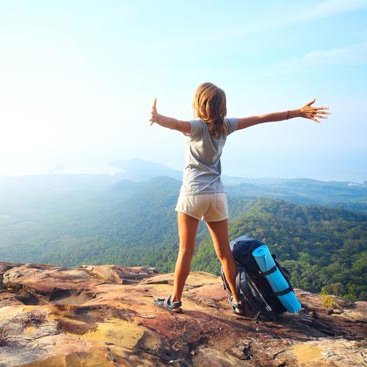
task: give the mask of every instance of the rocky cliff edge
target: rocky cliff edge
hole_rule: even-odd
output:
[[[48,367],[177,366],[227,366],[328,367],[367,366],[367,302],[349,302],[333,297],[324,297],[300,290],[295,290],[305,309],[300,315],[285,314],[275,321],[256,321],[233,315],[228,306],[227,297],[219,278],[208,273],[194,272],[189,277],[183,299],[184,313],[173,315],[152,305],[153,298],[169,295],[172,283],[173,274],[157,274],[154,269],[145,267],[122,267],[114,265],[87,265],[74,268],[65,268],[43,264],[19,264],[1,262],[0,267],[0,367]]]

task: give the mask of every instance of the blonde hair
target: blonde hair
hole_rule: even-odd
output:
[[[226,97],[224,91],[213,84],[208,82],[200,84],[196,90],[193,105],[196,116],[203,120],[208,126],[209,133],[216,138],[219,138],[222,134],[226,135],[227,131],[225,123],[225,117],[227,112],[226,103]]]

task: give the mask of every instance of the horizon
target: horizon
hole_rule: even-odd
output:
[[[181,119],[192,119],[191,100],[196,86],[205,81],[211,81],[224,89],[227,96],[228,117],[240,117],[300,107],[316,96],[316,105],[329,105],[332,115],[324,122],[319,124],[301,119],[253,127],[229,136],[222,158],[223,175],[253,178],[305,178],[327,181],[363,182],[367,180],[367,127],[364,116],[367,79],[367,0],[325,0],[246,3],[238,1],[215,3],[205,0],[199,4],[191,0],[171,6],[165,1],[129,3],[111,0],[108,4],[69,1],[7,2],[0,0],[0,44],[2,51],[0,62],[0,176],[8,177],[63,172],[79,172],[102,173],[109,172],[109,162],[139,157],[182,170],[184,162],[184,137],[179,133],[148,125],[151,102],[157,97],[158,112]]]
[[[68,172],[63,170],[58,170],[41,173],[6,175],[0,175],[0,179],[13,178],[44,177],[57,176],[73,176],[84,175],[88,176],[99,175],[113,177],[124,172],[123,169],[114,168],[109,164],[109,168],[104,171],[72,171]],[[306,180],[317,181],[325,183],[337,182],[338,183],[365,184],[367,183],[367,179],[363,180],[337,179],[321,179],[309,177],[290,177],[268,176],[264,176],[254,177],[222,174],[222,179],[232,179],[257,180]],[[134,158],[129,160],[125,160],[122,162],[132,162],[137,161],[142,162],[145,164],[159,165],[166,169],[174,171],[177,173],[181,173],[182,171],[173,167],[164,164],[159,162],[144,160],[140,158]],[[166,176],[179,181],[181,180],[168,174],[164,174],[155,176],[154,177]],[[141,181],[150,180],[152,177],[138,180]]]

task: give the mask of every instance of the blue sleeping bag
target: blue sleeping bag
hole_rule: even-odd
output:
[[[287,311],[294,313],[301,311],[301,304],[297,298],[293,290],[283,275],[277,267],[273,258],[266,245],[261,245],[252,251],[252,255],[261,271],[267,280],[271,288],[280,301]]]

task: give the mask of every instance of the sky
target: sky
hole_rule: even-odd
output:
[[[228,117],[240,117],[298,108],[315,97],[316,105],[329,106],[332,113],[329,119],[320,124],[302,118],[254,126],[229,136],[222,157],[223,174],[253,178],[268,177],[361,181],[367,180],[367,126],[366,115],[367,93],[367,0],[275,1],[179,1],[82,1],[0,0],[0,175],[17,175],[71,173],[113,173],[108,162],[138,158],[158,162],[182,170],[184,154],[184,135],[148,123],[152,100],[156,97],[159,113],[185,120],[193,119],[192,99],[196,86],[205,81],[213,82],[226,91]]]

